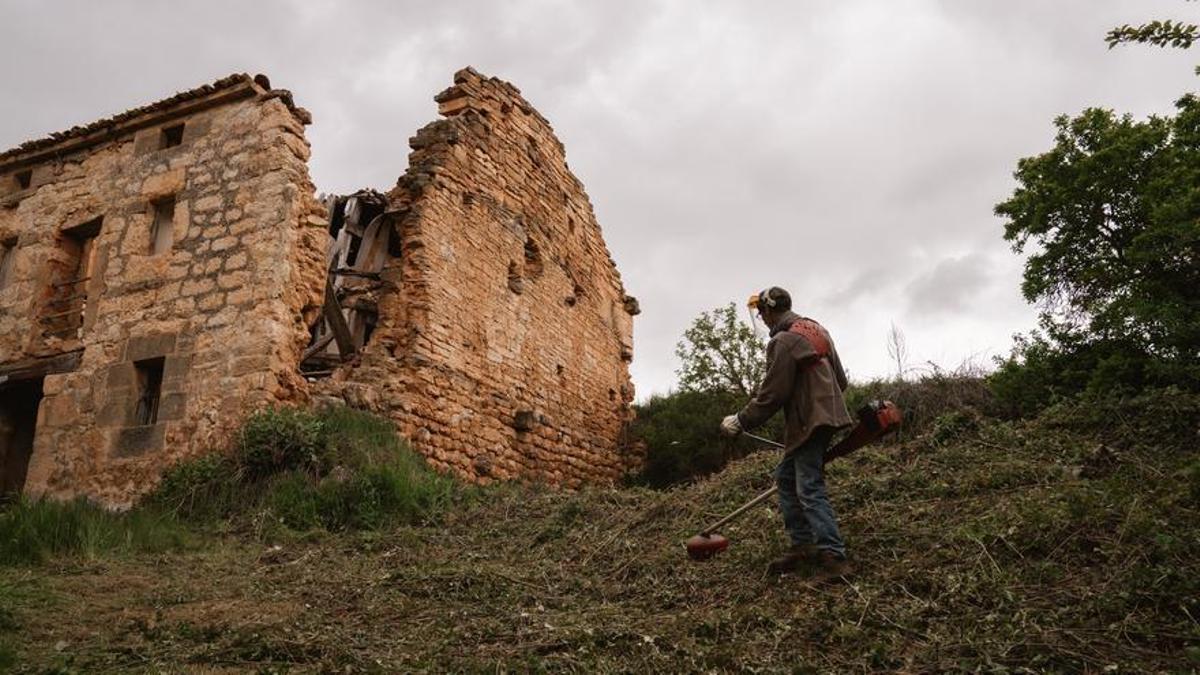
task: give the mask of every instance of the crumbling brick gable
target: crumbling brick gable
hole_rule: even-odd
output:
[[[626,296],[581,183],[567,169],[563,147],[548,124],[510,84],[465,69],[456,74],[454,86],[435,97],[445,118],[424,127],[411,140],[410,168],[388,196],[401,255],[383,273],[392,292],[380,299],[380,325],[360,364],[344,372],[337,390],[393,416],[421,450],[437,465],[473,479],[524,477],[572,485],[588,480],[613,480],[632,462],[621,445],[633,395],[627,364],[632,357],[632,318],[637,303]]]

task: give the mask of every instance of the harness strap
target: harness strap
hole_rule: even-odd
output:
[[[789,327],[788,332],[799,335],[807,340],[816,353],[811,359],[810,364],[814,364],[829,357],[831,351],[829,341],[823,328],[816,322],[810,319],[802,318],[795,322]]]

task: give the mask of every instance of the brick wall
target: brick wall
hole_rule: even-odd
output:
[[[584,189],[567,167],[564,150],[550,126],[511,85],[468,69],[456,73],[454,86],[436,96],[444,118],[421,129],[411,140],[410,168],[388,196],[400,254],[383,270],[386,292],[379,301],[379,325],[357,364],[338,373],[324,388],[356,404],[390,415],[434,465],[478,481],[519,477],[573,486],[588,480],[612,481],[636,461],[623,446],[633,392],[628,372],[636,301],[626,295]]]

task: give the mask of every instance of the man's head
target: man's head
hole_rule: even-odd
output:
[[[785,290],[779,287],[770,287],[751,297],[748,303],[751,309],[756,311],[767,327],[772,328],[784,314],[791,310],[792,304],[790,294]]]

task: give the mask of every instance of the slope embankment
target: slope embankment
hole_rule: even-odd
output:
[[[729,550],[705,564],[688,561],[681,543],[698,528],[769,486],[774,455],[767,451],[742,459],[708,480],[662,492],[639,488],[558,492],[514,485],[484,489],[429,523],[351,533],[312,533],[265,540],[228,532],[181,551],[96,559],[58,558],[38,566],[1,569],[5,626],[14,639],[18,670],[64,667],[84,672],[170,668],[294,670],[676,672],[698,671],[835,672],[871,670],[1182,671],[1200,666],[1200,453],[1196,450],[1200,400],[1177,392],[1162,392],[1117,404],[1060,406],[1027,423],[971,419],[887,447],[867,449],[830,469],[829,483],[859,573],[846,584],[816,585],[801,575],[767,576],[764,564],[784,546],[776,509],[758,508],[723,532],[733,541]]]

